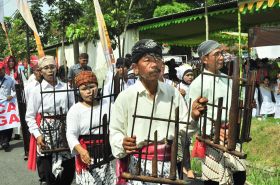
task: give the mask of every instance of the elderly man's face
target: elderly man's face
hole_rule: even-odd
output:
[[[218,48],[214,50],[208,54],[209,55],[204,56],[203,62],[205,65],[207,70],[211,71],[209,72],[217,73],[219,69],[220,70],[223,66],[224,62],[223,50],[220,48]]]
[[[56,66],[52,64],[45,66],[41,68],[41,74],[47,82],[50,82],[48,83],[55,81],[56,75]]]
[[[136,69],[138,70],[139,77],[140,76],[146,80],[152,80],[150,81],[158,80],[160,76],[161,71],[163,63],[162,59],[160,58],[155,57],[150,55],[145,55],[140,59],[136,65]]]

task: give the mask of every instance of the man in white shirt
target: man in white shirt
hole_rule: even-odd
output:
[[[4,62],[0,61],[0,100],[5,100],[9,101],[13,99],[12,92],[13,91],[15,91],[15,81],[10,77],[6,75],[5,74],[5,66]],[[10,141],[12,136],[13,130],[14,129],[8,129],[0,131],[0,143],[2,147],[5,151],[7,151],[10,145],[9,144]]]
[[[74,97],[72,93],[66,92],[58,92],[52,93],[44,91],[52,91],[67,90],[67,84],[60,81],[56,78],[56,64],[53,56],[45,56],[39,60],[39,67],[43,78],[41,85],[37,85],[33,90],[28,100],[26,115],[26,120],[29,128],[29,132],[35,137],[37,146],[37,157],[38,175],[39,175],[41,184],[57,184],[70,185],[73,179],[75,170],[74,159],[68,151],[56,153],[41,154],[43,148],[51,148],[53,143],[57,147],[61,147],[63,144],[62,133],[55,131],[60,126],[60,120],[56,118],[45,118],[38,124],[38,114],[44,114],[44,116],[57,116],[66,113],[74,101]],[[29,155],[29,160],[35,160],[33,156]],[[32,150],[29,154],[33,154]],[[34,170],[30,166],[29,169]],[[40,92],[46,92],[43,94]],[[60,111],[62,108],[62,114]]]
[[[245,183],[246,177],[246,167],[244,161],[234,156],[227,153],[222,152],[207,145],[206,152],[206,156],[204,160],[202,166],[202,177],[207,185],[217,184],[236,184],[241,185]],[[218,99],[223,96],[223,107],[228,107],[228,111],[231,105],[231,100],[232,82],[227,78],[218,77],[214,77],[210,75],[199,75],[192,83],[190,86],[190,97],[192,100],[200,96],[206,97],[211,105],[212,104],[218,105]],[[212,40],[208,40],[201,43],[198,48],[198,53],[200,58],[202,62],[205,67],[204,71],[205,73],[216,74],[226,76],[226,74],[224,74],[219,71],[223,66],[224,59],[223,52],[221,45],[217,42]],[[216,118],[217,112],[216,107],[213,111],[213,106],[208,106],[207,111],[207,117],[211,118],[214,110],[214,118]],[[207,120],[206,129],[206,134],[211,136],[211,122]],[[227,121],[226,116],[229,112],[223,111],[221,121]],[[224,134],[224,129],[221,129],[221,138]],[[215,93],[214,102],[213,100],[213,96]],[[200,92],[202,88],[203,92]]]
[[[150,117],[153,110],[153,117],[167,119],[169,118],[172,96],[173,99],[171,119],[175,120],[175,108],[179,106],[179,116],[180,121],[187,121],[187,108],[183,98],[177,89],[165,83],[159,81],[162,64],[162,48],[155,41],[148,39],[144,39],[137,42],[132,49],[132,62],[135,63],[135,67],[138,71],[139,77],[135,84],[131,86],[127,89],[121,92],[115,102],[112,112],[112,116],[110,124],[110,142],[113,155],[117,158],[121,159],[130,154],[130,163],[129,170],[133,172],[133,165],[137,158],[133,153],[142,149],[143,149],[143,142],[148,139],[153,140],[153,137],[148,138],[148,133],[154,134],[155,131],[158,131],[158,138],[159,143],[167,139],[174,139],[174,123],[171,123],[168,131],[168,135],[166,139],[168,124],[166,121],[159,121],[153,120],[150,126],[150,119],[145,119],[135,118],[135,124],[133,124],[133,116],[136,104],[134,103],[138,92],[139,95],[136,115],[146,116]],[[204,106],[202,105],[206,100],[202,98],[197,100],[196,100],[194,104],[196,108],[193,108],[192,117],[197,120],[200,115],[200,111],[204,110]],[[169,175],[170,165],[170,159],[163,158],[161,161],[159,158],[159,166],[163,164],[162,160],[167,162],[164,163],[164,176]],[[150,174],[151,170],[151,161],[147,160],[147,174]],[[186,131],[185,125],[180,127],[180,131]],[[190,130],[195,129],[196,125],[195,124],[190,126]],[[131,181],[132,184],[142,184],[142,182],[137,182]],[[171,152],[169,151],[166,155],[170,156]],[[153,107],[153,100],[155,101],[154,110]],[[157,155],[163,155],[160,151]],[[142,158],[144,156],[137,156]]]

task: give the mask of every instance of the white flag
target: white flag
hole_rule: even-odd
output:
[[[33,31],[35,33],[38,35],[39,35],[35,24],[30,10],[28,5],[27,0],[17,0],[17,6],[19,11],[23,18],[29,26]]]

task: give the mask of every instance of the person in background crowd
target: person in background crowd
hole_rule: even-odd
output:
[[[62,82],[68,83],[67,82],[67,75],[69,70],[67,66],[67,60],[65,60],[65,66],[64,63],[59,67],[58,72],[58,76]],[[66,69],[65,67],[66,64]]]
[[[258,84],[260,84],[264,79],[264,77],[268,76],[268,72],[265,66],[266,66],[267,59],[259,59],[257,58],[255,62],[256,62],[257,66],[256,82]]]
[[[243,185],[246,180],[246,168],[245,161],[228,153],[223,152],[212,147],[207,144],[205,157],[202,161],[202,178],[205,185],[223,185],[234,184]],[[215,90],[213,83],[215,77],[208,75],[204,75],[202,80],[201,73],[192,83],[190,86],[190,98],[193,100],[200,96],[207,98],[210,104],[218,105],[218,99],[223,96],[223,106],[226,107],[227,91],[228,85],[228,81],[226,78],[218,77],[215,78]],[[208,40],[201,43],[197,49],[200,59],[204,66],[204,72],[206,73],[223,75],[226,76],[226,74],[221,73],[219,70],[223,67],[224,59],[223,55],[223,51],[220,44],[213,40]],[[211,130],[212,122],[207,121],[206,126],[206,135],[211,136]],[[228,107],[230,107],[231,101],[232,82],[230,80],[228,98]],[[220,137],[223,142],[227,137],[223,128],[220,131],[221,134]],[[208,106],[207,111],[207,116],[211,118],[213,110],[211,106]],[[226,121],[226,115],[228,112],[223,111],[221,120],[224,122]],[[214,114],[216,117],[217,110],[218,109],[214,109]],[[201,92],[202,86],[201,88],[202,81],[203,81],[203,92]],[[213,95],[215,92],[214,103],[213,100]]]
[[[74,102],[74,95],[68,92],[44,93],[41,97],[41,91],[50,91],[67,90],[67,84],[57,79],[56,74],[57,71],[54,57],[50,56],[45,56],[39,59],[39,68],[43,77],[41,84],[36,86],[29,96],[26,114],[26,119],[30,133],[33,137],[30,138],[30,145],[28,167],[31,170],[36,170],[36,164],[41,185],[51,185],[53,184],[70,185],[74,177],[75,169],[75,160],[69,151],[54,153],[42,154],[42,150],[48,148],[52,148],[51,144],[57,144],[55,145],[61,148],[63,140],[61,139],[62,135],[58,136],[56,131],[43,131],[44,127],[53,130],[57,128],[60,124],[60,120],[49,118],[39,121],[39,117],[44,113],[44,116],[54,116],[62,114],[65,114]]]
[[[102,165],[100,168],[96,168],[91,171],[87,170],[87,166],[91,164],[93,159],[91,158],[83,140],[79,139],[80,136],[86,135],[90,135],[90,124],[93,127],[98,127],[101,123],[100,116],[100,112],[102,109],[102,118],[104,114],[108,114],[108,103],[106,100],[102,100],[92,99],[97,97],[98,93],[98,84],[97,79],[94,73],[89,71],[81,71],[75,78],[75,83],[79,89],[81,101],[72,106],[67,114],[67,139],[71,152],[76,155],[76,183],[83,185],[92,185],[115,184],[116,179],[115,172],[113,168],[112,163]],[[102,137],[102,127],[100,131],[99,129],[94,129],[92,137],[98,136],[100,133]],[[103,101],[102,108],[100,101]],[[90,121],[92,115],[92,123]],[[101,124],[107,124],[106,122]]]
[[[13,79],[10,76],[6,75],[5,74],[5,66],[4,62],[0,61],[0,101],[9,101],[13,99],[12,91],[15,91],[15,83]],[[1,130],[0,133],[0,144],[2,148],[7,152],[10,146],[10,144],[9,143],[11,139],[13,131],[13,129],[8,129],[4,130]],[[15,94],[14,95],[15,97]]]
[[[169,69],[167,65],[166,66],[164,62],[163,62],[161,70],[161,73],[159,79],[160,81],[168,84],[174,86],[177,84],[173,83],[173,81],[169,80]]]
[[[16,84],[20,83],[20,76],[18,71],[18,67],[16,59],[14,56],[9,56],[7,60],[7,62],[5,70],[6,75],[10,76],[15,82]],[[20,126],[13,129],[14,133],[14,139],[20,139],[20,127]]]
[[[169,70],[169,79],[173,81],[176,81],[177,83],[178,79],[176,75],[176,71],[175,68],[178,67],[176,63],[175,64],[175,60],[173,57],[171,60],[166,62],[165,64],[168,66]]]
[[[31,94],[37,86],[41,83],[42,79],[42,74],[41,76],[40,70],[38,64],[36,64],[32,66],[32,70],[35,77],[35,80],[33,80],[26,84],[25,88],[24,86],[25,95],[26,105],[28,104],[28,100],[29,100]],[[25,136],[24,140],[25,152],[24,160],[26,160],[28,159],[28,155],[30,140],[30,134],[27,127],[22,126],[22,129],[23,137]]]
[[[75,76],[76,75],[81,71],[92,71],[91,67],[87,65],[88,63],[88,59],[89,57],[87,53],[81,53],[79,56],[79,63],[74,65],[71,67],[70,68],[68,75],[68,79],[71,86],[73,87],[74,80]]]
[[[149,156],[147,163],[146,173],[151,175],[152,165],[151,159],[155,153],[150,149],[155,147],[153,145],[141,146],[141,145],[147,138],[149,127],[149,120],[143,119],[136,119],[133,132],[133,136],[131,138],[134,109],[136,105],[130,102],[136,99],[137,93],[139,91],[137,114],[144,116],[151,116],[153,100],[155,98],[155,108],[153,116],[168,119],[169,115],[171,99],[174,98],[172,113],[175,107],[179,107],[179,114],[180,120],[186,120],[187,116],[187,107],[182,96],[180,94],[175,88],[165,83],[159,81],[162,64],[162,48],[154,41],[150,39],[144,39],[137,42],[132,49],[132,60],[135,64],[135,68],[138,70],[139,78],[136,83],[120,93],[115,102],[112,111],[112,118],[109,126],[110,134],[110,143],[113,155],[117,158],[123,160],[127,155],[130,160],[130,165],[127,167],[130,172],[134,173],[135,167],[138,157],[145,159],[146,155],[138,156],[132,154],[136,151],[141,150],[146,152],[148,146]],[[170,171],[170,163],[171,149],[169,144],[158,144],[158,157],[159,155],[158,167],[160,170],[163,163],[162,161],[165,161],[164,165],[163,176],[167,177]],[[151,126],[152,133],[157,130],[158,132],[158,141],[162,141],[166,137],[167,127],[167,122],[157,121],[154,120]],[[197,119],[200,115],[200,111],[203,111],[205,107],[202,104],[207,102],[204,98],[200,98],[195,101],[192,114],[193,119]],[[174,132],[174,126],[171,126],[169,132],[171,139]],[[146,183],[138,181],[130,181],[129,184],[146,184]],[[166,147],[166,155],[163,155],[164,151],[159,149]],[[144,160],[142,160],[141,169],[144,169]],[[171,119],[174,119],[175,114],[172,114]],[[180,128],[181,131],[186,130],[186,128]],[[188,128],[195,127],[195,125],[192,125]]]
[[[192,82],[194,78],[193,73],[192,67],[186,64],[185,64],[176,68],[177,72],[177,76],[180,81],[180,82],[177,86],[181,94],[184,98],[186,103],[189,103],[189,89],[190,85]]]
[[[264,118],[268,117],[269,116],[273,116],[275,112],[275,102],[274,89],[272,89],[270,85],[270,80],[268,76],[264,77],[263,83],[261,83],[258,89],[258,95],[257,93],[260,109],[260,115]]]
[[[275,113],[274,118],[280,118],[280,71],[279,69],[277,76],[277,80],[275,86],[275,101],[276,99],[275,108]]]
[[[38,65],[39,64],[37,64],[32,67],[32,70],[35,77],[35,79],[27,83],[27,84],[25,88],[25,94],[26,102],[28,105],[28,101],[30,97],[31,93],[34,89],[36,87],[41,83],[42,79],[42,77],[40,69]]]
[[[121,91],[127,88],[128,86],[127,82],[128,80],[127,76],[128,70],[130,67],[130,63],[128,59],[124,58],[118,58],[116,64],[116,73],[114,79],[115,80],[120,80],[120,91]],[[115,87],[113,88],[119,88],[117,87],[113,86]]]
[[[19,76],[17,62],[15,57],[13,56],[9,56],[7,60],[7,62],[5,70],[6,74],[11,77],[11,78],[15,80],[16,83],[19,83]]]

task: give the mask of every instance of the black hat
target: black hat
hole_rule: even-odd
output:
[[[133,63],[137,63],[144,55],[149,54],[153,55],[154,56],[162,58],[162,49],[161,45],[160,45],[153,40],[151,39],[142,39],[135,44],[132,49],[132,61]]]

